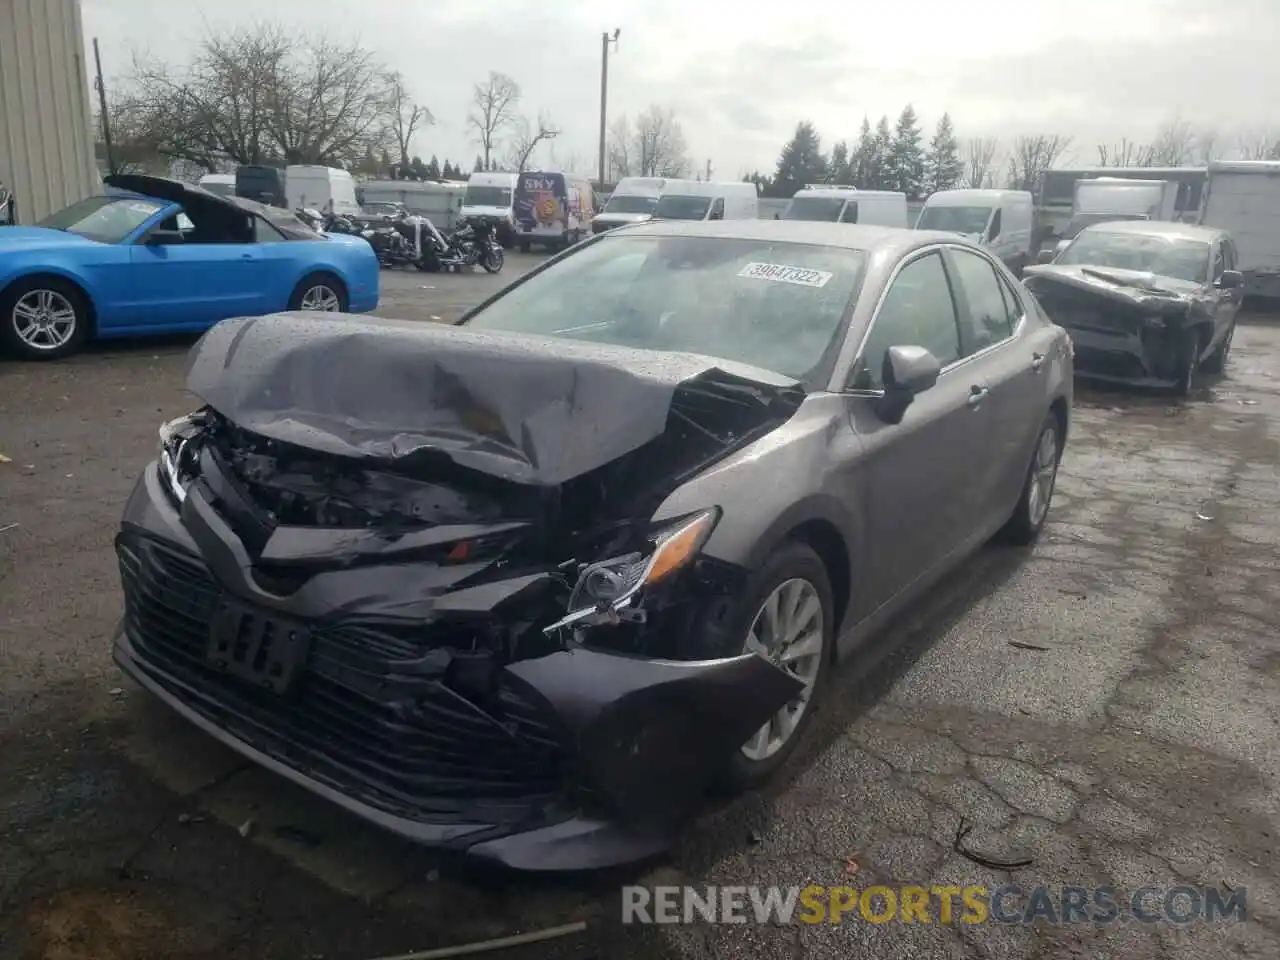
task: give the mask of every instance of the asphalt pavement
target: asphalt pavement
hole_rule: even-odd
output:
[[[986,548],[876,642],[877,658],[843,667],[801,753],[779,783],[708,811],[664,861],[606,875],[549,880],[482,871],[416,851],[248,765],[188,727],[127,682],[111,664],[108,644],[121,604],[111,539],[132,480],[154,453],[157,424],[190,408],[181,383],[187,339],[102,347],[55,366],[0,362],[0,899],[0,957],[45,960],[304,958],[371,960],[586,920],[587,931],[494,957],[638,957],[1116,958],[1190,960],[1280,956],[1280,893],[1275,842],[1280,815],[1280,326],[1257,321],[1239,329],[1226,377],[1206,380],[1192,400],[1082,390],[1047,533],[1032,551]],[[1059,887],[1208,885],[1248,894],[1245,923],[870,923],[853,913],[840,924],[620,926],[620,884]],[[501,276],[386,273],[382,314],[426,321],[450,320],[539,260],[514,253]]]

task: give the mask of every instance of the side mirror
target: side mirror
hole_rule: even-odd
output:
[[[1056,247],[1050,247],[1039,251],[1037,258],[1037,262],[1041,264],[1046,264],[1050,263],[1055,259],[1057,252]]]
[[[179,244],[184,242],[185,238],[184,234],[178,230],[173,230],[155,229],[147,236],[146,245],[162,245]]]
[[[1243,288],[1244,282],[1244,277],[1242,272],[1235,270],[1224,270],[1220,278],[1217,282],[1217,286],[1222,289],[1231,290]]]
[[[934,386],[940,374],[941,364],[931,352],[920,346],[902,345],[889,347],[884,356],[882,370],[884,393],[882,397],[877,398],[876,413],[885,423],[898,424],[916,396]]]

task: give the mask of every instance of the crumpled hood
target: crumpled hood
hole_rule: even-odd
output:
[[[705,384],[765,402],[784,397],[797,407],[804,391],[796,381],[765,371],[691,354],[675,354],[396,320],[288,313],[226,321],[210,329],[192,349],[187,374],[187,389],[236,425],[266,438],[340,456],[385,463],[446,458],[463,467],[518,483],[556,485],[608,464],[663,434],[675,392]]]
[[[1198,284],[1152,273],[1104,266],[1044,264],[1026,266],[1024,270],[1024,279],[1058,284],[1097,294],[1122,303],[1143,307],[1185,303],[1193,299],[1202,287]],[[1036,283],[1031,283],[1033,293]]]
[[[97,242],[65,231],[40,227],[8,226],[0,230],[0,250],[30,250],[65,247],[74,247],[86,245],[97,245]]]

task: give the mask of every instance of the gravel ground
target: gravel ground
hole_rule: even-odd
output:
[[[181,381],[186,340],[98,348],[65,364],[0,366],[0,575],[0,957],[76,960],[307,958],[365,960],[586,919],[587,934],[497,957],[724,957],[1169,958],[1280,957],[1280,893],[1274,843],[1280,824],[1280,584],[1276,558],[1280,540],[1280,327],[1258,322],[1239,329],[1228,374],[1185,403],[1119,393],[1082,392],[1048,531],[1032,552],[984,549],[880,642],[881,659],[844,668],[802,754],[782,781],[706,814],[664,862],[605,876],[534,881],[433,860],[239,761],[133,689],[109,662],[109,636],[121,608],[111,540],[129,486],[153,453],[157,423],[188,408]],[[876,883],[1161,886],[1226,883],[1248,891],[1246,924],[886,925],[619,927],[620,883]],[[500,277],[385,274],[384,315],[449,320],[538,261],[515,253]],[[952,849],[960,819],[974,827],[968,843],[994,856],[1017,854],[1031,863],[1007,870],[980,866]]]

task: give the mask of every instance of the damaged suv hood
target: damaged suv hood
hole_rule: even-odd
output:
[[[763,404],[782,399],[795,408],[804,395],[799,383],[769,372],[696,355],[664,353],[527,335],[482,333],[459,327],[391,320],[289,313],[226,321],[209,330],[193,348],[187,374],[187,388],[228,420],[263,437],[337,456],[403,465],[442,456],[462,467],[521,484],[557,485],[612,462],[663,434],[677,389],[705,390]]]
[[[1055,284],[1090,293],[1126,305],[1141,307],[1163,307],[1171,303],[1184,305],[1197,297],[1202,290],[1199,284],[1153,273],[1104,266],[1047,264],[1024,267],[1024,274],[1027,279],[1035,278],[1032,289],[1039,283]]]

